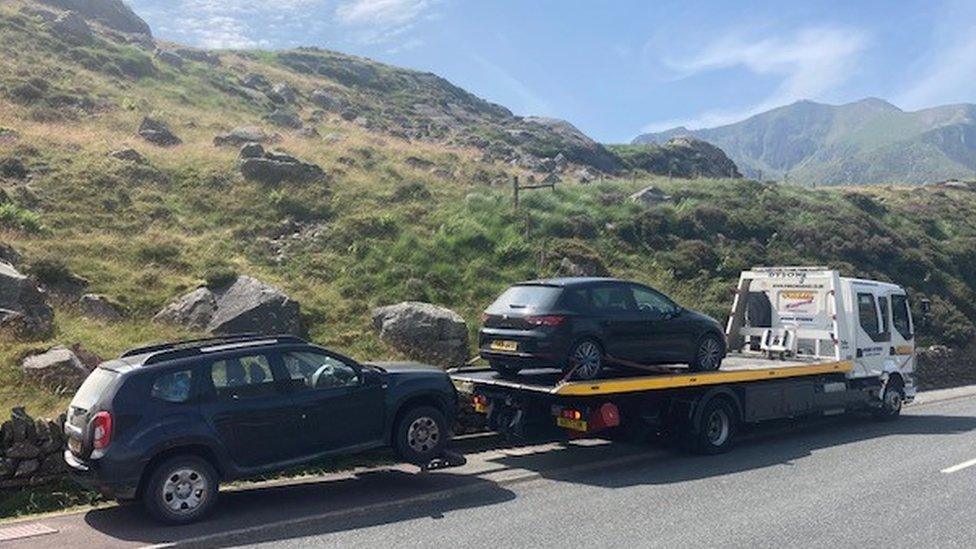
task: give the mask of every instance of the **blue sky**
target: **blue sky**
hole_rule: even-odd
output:
[[[677,126],[706,127],[732,122],[764,110],[805,98],[836,104],[870,96],[881,97],[909,110],[953,102],[976,102],[976,0],[735,1],[620,0],[616,1],[538,0],[128,0],[160,38],[211,48],[283,48],[312,45],[365,56],[397,65],[438,73],[468,90],[523,115],[535,114],[568,119],[594,138],[606,142],[626,142],[641,132]]]

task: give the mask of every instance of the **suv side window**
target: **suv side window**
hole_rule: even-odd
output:
[[[239,399],[252,398],[273,395],[277,390],[268,358],[262,354],[257,354],[230,358],[214,362],[211,366],[211,377],[217,397],[223,399]]]
[[[908,303],[906,295],[894,295],[891,297],[892,303],[892,308],[893,324],[895,328],[904,339],[909,341],[913,339],[914,335],[911,327]]]
[[[611,314],[632,313],[637,311],[636,306],[634,303],[633,294],[628,286],[618,284],[616,285],[605,285],[592,288],[590,292],[593,308],[600,313]]]
[[[633,296],[637,309],[656,318],[663,318],[674,313],[677,308],[673,302],[662,294],[648,288],[640,286],[632,286]]]
[[[322,353],[307,351],[294,351],[283,354],[283,361],[290,378],[291,385],[299,390],[312,389],[316,390],[356,386],[360,384],[360,373],[356,368],[338,359]]]
[[[152,387],[150,396],[156,399],[172,403],[182,403],[190,400],[193,377],[193,370],[182,370],[163,375],[156,379]]]

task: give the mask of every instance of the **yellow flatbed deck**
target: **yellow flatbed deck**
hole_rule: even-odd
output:
[[[648,368],[648,373],[637,373],[632,369],[620,369],[608,370],[605,376],[599,379],[584,381],[564,381],[562,373],[554,369],[538,369],[524,370],[513,376],[503,376],[490,369],[460,370],[450,373],[456,383],[494,386],[564,396],[595,396],[712,385],[790,378],[830,374],[846,374],[853,369],[853,362],[818,359],[775,360],[756,356],[730,355],[724,360],[721,369],[713,372],[690,372],[686,366],[659,366]]]

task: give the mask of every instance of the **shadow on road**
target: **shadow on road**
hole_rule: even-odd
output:
[[[140,506],[130,505],[91,511],[85,515],[85,522],[91,527],[115,539],[148,544],[174,542],[285,521],[301,522],[301,536],[307,536],[427,517],[438,517],[453,510],[494,504],[514,499],[514,493],[488,481],[476,477],[442,472],[437,474],[413,474],[395,470],[366,473],[343,479],[223,492],[213,515],[202,523],[175,527],[160,526],[145,515]],[[286,539],[295,537],[296,523],[262,531],[244,533],[237,537],[207,541],[200,546],[210,547]],[[397,508],[388,507],[372,512],[359,511],[364,507],[422,495],[432,496],[430,501]],[[459,490],[465,498],[435,497],[447,490]],[[320,519],[316,518],[326,513],[331,515]]]
[[[625,455],[624,451],[603,446],[569,446],[543,454],[523,456],[507,456],[493,460],[506,466],[536,471],[546,479],[611,487],[622,487],[637,484],[668,484],[719,476],[788,463],[807,456],[817,450],[876,438],[909,435],[952,435],[976,431],[976,417],[933,415],[906,415],[894,422],[879,422],[863,415],[846,415],[829,418],[787,421],[754,427],[744,434],[743,439],[731,453],[715,456],[684,456],[663,440],[654,440],[646,445],[624,444],[619,443],[608,446],[628,448],[632,455],[656,446],[670,453],[664,456],[648,457],[648,462],[654,462],[654,467],[638,479],[631,475],[604,475],[580,474],[569,468],[552,467],[553,460],[560,460],[573,465],[605,459],[608,452]]]

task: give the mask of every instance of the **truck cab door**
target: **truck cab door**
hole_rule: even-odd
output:
[[[886,293],[879,290],[870,290],[863,288],[855,288],[855,308],[857,313],[856,346],[855,360],[863,372],[869,375],[881,375],[885,368],[885,363],[890,353],[891,342],[890,301]]]
[[[890,304],[892,321],[890,354],[896,362],[899,370],[905,372],[911,372],[914,368],[914,360],[915,340],[914,327],[907,296],[903,293],[893,292],[888,296]]]

